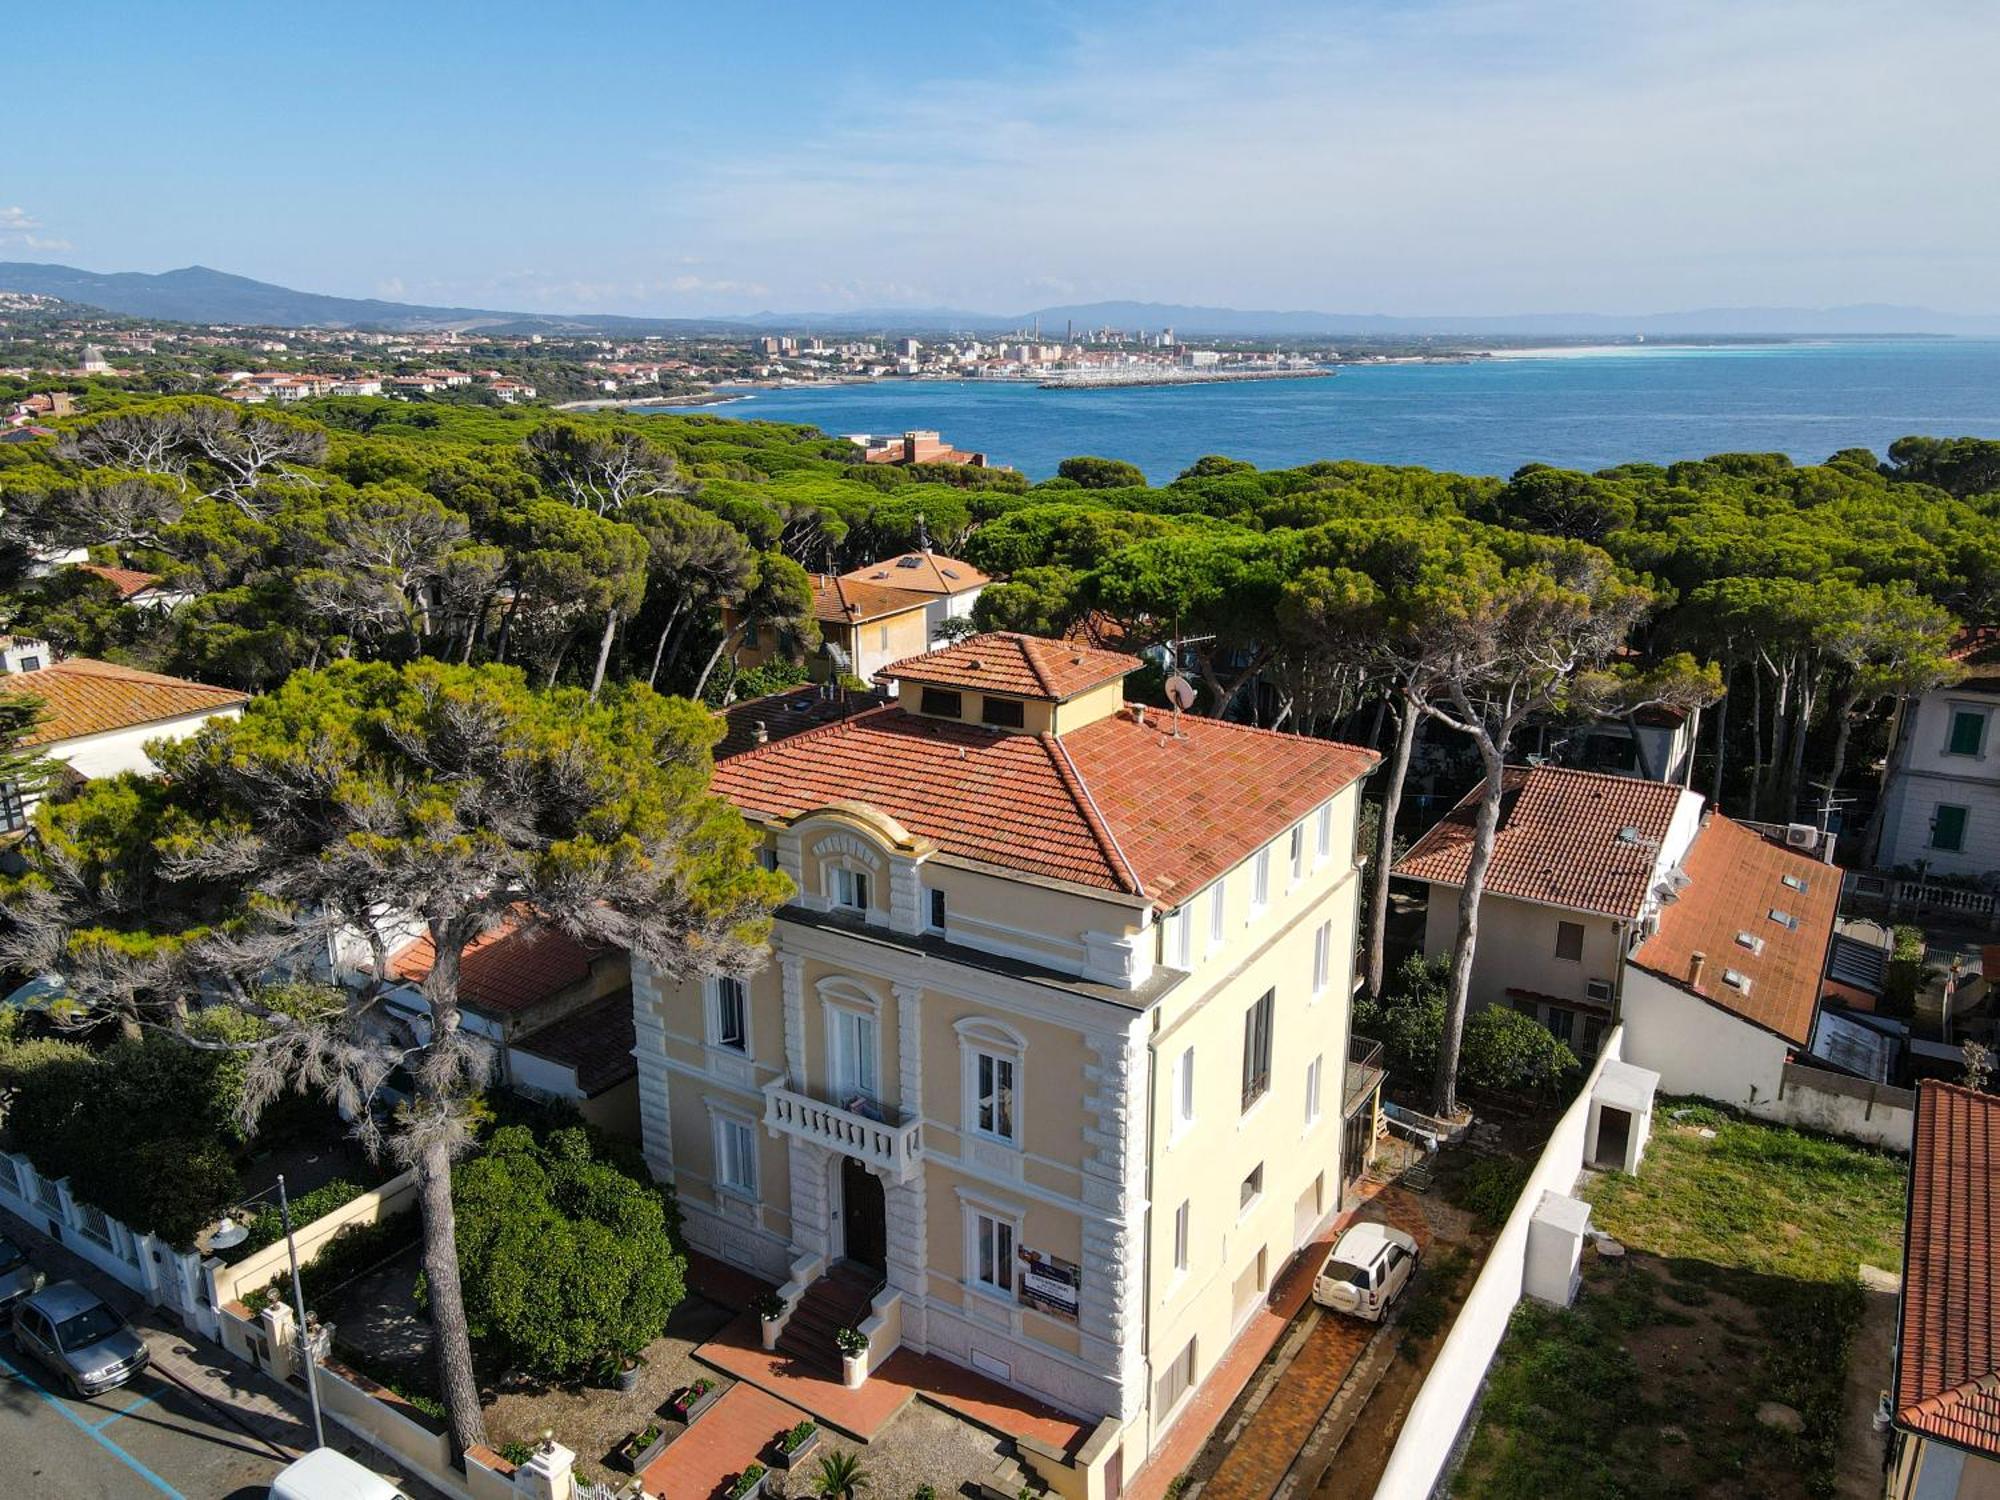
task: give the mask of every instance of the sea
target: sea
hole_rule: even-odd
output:
[[[810,423],[836,434],[938,429],[947,441],[1038,478],[1050,477],[1064,457],[1090,453],[1135,462],[1154,484],[1166,483],[1203,454],[1218,453],[1274,469],[1325,459],[1350,459],[1504,477],[1530,461],[1587,471],[1632,461],[1667,462],[1725,452],[1781,452],[1804,464],[1856,446],[1881,451],[1907,434],[2000,437],[2000,339],[1873,340],[1696,346],[1657,344],[1523,351],[1461,363],[1345,365],[1332,377],[1118,389],[1043,389],[1029,382],[888,379],[873,383],[729,392],[730,400],[706,410],[723,417]]]

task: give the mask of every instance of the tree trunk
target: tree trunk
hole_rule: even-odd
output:
[[[1730,680],[1728,672],[1725,668],[1724,683],[1724,694],[1718,703],[1715,732],[1716,759],[1712,784],[1711,803],[1715,810],[1721,810],[1724,782],[1727,739],[1726,735]]]
[[[1749,664],[1753,690],[1751,734],[1752,765],[1749,781],[1750,794],[1749,815],[1752,820],[1759,820],[1762,809],[1762,768],[1757,759],[1762,751],[1762,674],[1754,658]]]
[[[511,636],[511,630],[520,602],[520,593],[517,587],[511,597],[501,623],[496,644],[495,661],[502,663],[506,662]]]
[[[1406,700],[1399,716],[1398,731],[1388,767],[1378,833],[1377,862],[1372,890],[1366,958],[1366,975],[1369,995],[1378,999],[1383,994],[1390,871],[1394,847],[1394,830],[1421,716],[1414,704]]]
[[[600,642],[589,692],[590,698],[594,700],[599,694],[605,674],[619,616],[615,608],[607,612],[607,619]]]
[[[1487,773],[1475,819],[1474,839],[1459,900],[1456,940],[1450,970],[1445,1019],[1433,1089],[1433,1113],[1447,1118],[1457,1113],[1456,1077],[1468,1004],[1478,928],[1478,910],[1495,845],[1504,784],[1503,754],[1487,735],[1481,733],[1476,740]]]
[[[1850,739],[1853,716],[1859,705],[1859,691],[1850,689],[1836,705],[1837,723],[1831,763],[1828,773],[1826,801],[1823,805],[1830,810],[1836,797],[1839,780],[1843,772]]]
[[[686,606],[684,599],[674,606],[659,636],[647,681],[648,687],[656,687],[663,659],[668,641]]]
[[[547,690],[555,686],[561,666],[577,632],[571,629],[563,638],[552,660],[544,686]]]
[[[735,631],[725,631],[700,674],[690,696],[698,702],[701,698],[706,684],[724,652],[736,636]]]

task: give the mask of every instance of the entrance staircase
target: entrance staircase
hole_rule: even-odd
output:
[[[844,1261],[836,1264],[807,1288],[787,1321],[777,1343],[778,1350],[837,1378],[841,1371],[841,1357],[834,1335],[844,1327],[857,1327],[869,1314],[870,1304],[880,1281],[877,1272]]]

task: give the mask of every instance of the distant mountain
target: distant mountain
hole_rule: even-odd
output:
[[[761,331],[998,333],[1039,328],[1044,338],[1059,335],[1067,328],[1172,329],[1181,335],[1271,338],[1303,336],[1472,337],[1933,334],[2000,336],[2000,315],[1959,315],[1922,308],[1875,304],[1828,308],[1719,308],[1639,315],[1574,313],[1433,317],[1239,309],[1128,301],[1048,307],[1013,316],[948,308],[877,308],[841,312],[757,313],[737,318],[648,318],[601,314],[546,314],[421,305],[307,293],[199,266],[161,273],[98,273],[55,264],[0,262],[0,290],[41,294],[123,315],[189,322],[410,331],[446,328],[517,335],[583,333],[688,335]]]

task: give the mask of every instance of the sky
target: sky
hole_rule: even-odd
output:
[[[675,316],[936,306],[1006,314],[1105,299],[1417,316],[1901,303],[1968,313],[2000,312],[2000,4],[1985,0],[1291,0],[1140,4],[1120,0],[614,4],[343,0],[334,6],[95,0],[10,14],[7,93],[15,143],[0,162],[0,258],[149,272],[197,263],[313,291],[445,305]]]

